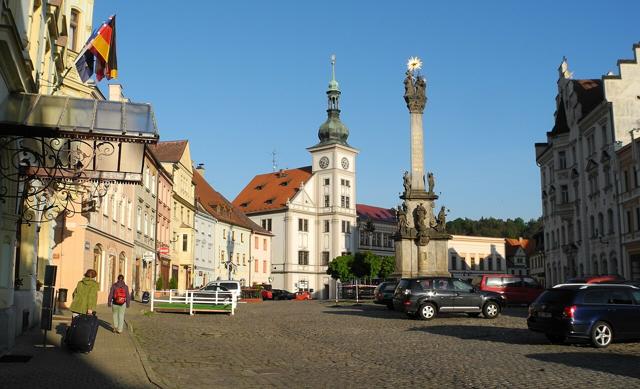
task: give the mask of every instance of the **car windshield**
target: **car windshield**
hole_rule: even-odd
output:
[[[223,282],[218,284],[224,287],[229,290],[236,290],[238,289],[238,285],[237,283],[233,283]]]
[[[220,291],[228,291],[228,289],[222,286],[214,284],[210,285],[207,285],[204,289],[204,290],[211,291],[219,290]]]
[[[388,283],[390,284],[385,284],[382,289],[386,292],[391,292],[395,290],[396,286],[396,284],[394,283]]]
[[[571,303],[577,291],[570,289],[553,289],[551,290],[547,290],[544,292],[537,298],[536,303],[540,304],[567,305]]]

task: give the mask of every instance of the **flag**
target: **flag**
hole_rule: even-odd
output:
[[[82,81],[85,82],[95,73],[96,77],[98,81],[105,77],[108,79],[117,78],[116,34],[116,30],[115,15],[113,15],[96,30],[90,37],[76,59],[75,66]]]

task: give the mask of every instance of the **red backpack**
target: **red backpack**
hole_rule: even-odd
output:
[[[122,305],[126,303],[127,299],[126,292],[124,288],[122,287],[118,287],[114,290],[113,297],[113,303],[118,305]]]

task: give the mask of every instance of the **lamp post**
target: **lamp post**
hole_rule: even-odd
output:
[[[252,258],[250,258],[248,259],[249,265],[249,282],[248,286],[250,287],[252,286],[251,279],[251,274],[252,262],[256,259]]]

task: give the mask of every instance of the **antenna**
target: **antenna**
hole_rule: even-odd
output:
[[[272,154],[272,166],[273,172],[276,172],[278,168],[277,163],[277,153],[275,149],[273,149]]]

